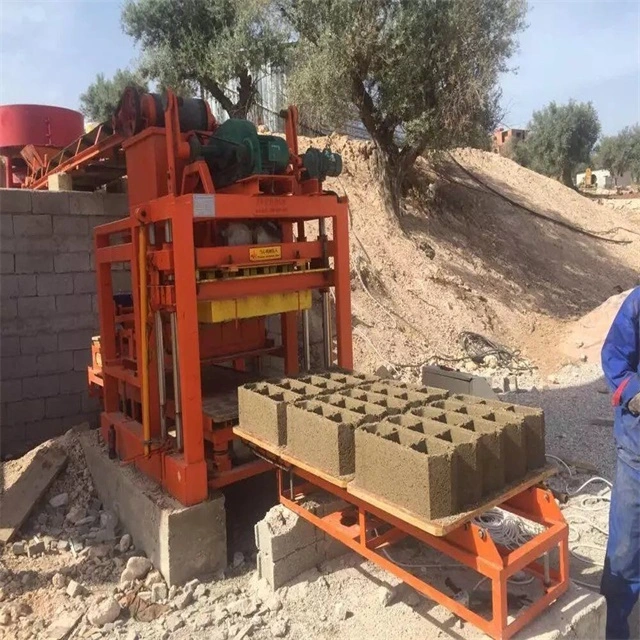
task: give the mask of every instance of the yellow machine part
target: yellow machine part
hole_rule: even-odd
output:
[[[229,321],[242,318],[251,318],[311,308],[312,299],[311,290],[290,293],[250,296],[237,299],[229,299],[198,302],[198,321],[204,323],[215,323]]]

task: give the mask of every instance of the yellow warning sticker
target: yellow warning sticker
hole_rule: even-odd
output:
[[[281,246],[277,246],[260,247],[250,248],[249,253],[250,261],[259,261],[280,259],[282,255]]]

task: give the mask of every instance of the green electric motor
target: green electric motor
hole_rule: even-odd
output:
[[[204,147],[192,138],[191,159],[203,158],[209,167],[216,190],[253,175],[277,175],[285,172],[290,160],[287,142],[282,137],[270,135],[259,135],[254,124],[246,120],[238,119],[229,119],[218,127]],[[306,177],[322,181],[328,176],[339,176],[342,169],[342,160],[340,155],[332,152],[327,148],[321,151],[311,147],[303,154],[302,159]]]
[[[332,152],[328,147],[321,151],[315,147],[311,147],[302,155],[303,165],[309,177],[323,181],[328,177],[338,177],[342,171],[342,159],[340,154]]]

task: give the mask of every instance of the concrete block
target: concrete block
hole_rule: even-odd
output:
[[[43,354],[37,356],[37,365],[36,370],[38,375],[54,373],[61,373],[73,370],[74,366],[74,352],[69,351],[65,352],[56,351],[55,353]]]
[[[373,495],[409,511],[427,520],[449,516],[456,511],[458,496],[453,494],[453,448],[436,438],[426,437],[408,429],[398,429],[389,423],[383,422],[373,425],[364,425],[355,430],[355,484]]]
[[[60,314],[78,314],[87,313],[92,311],[91,300],[91,294],[72,294],[70,295],[61,295],[55,296],[56,311]]]
[[[14,273],[16,270],[16,265],[15,256],[11,253],[3,251],[0,255],[0,274],[2,275]]]
[[[32,355],[21,355],[19,356],[2,358],[2,379],[19,379],[35,375],[37,371],[37,363],[36,356]],[[5,339],[3,335],[2,342]]]
[[[42,214],[65,215],[69,214],[69,192],[32,191],[32,210],[34,214]]]
[[[32,209],[32,199],[31,197],[32,191],[20,189],[0,189],[0,209],[3,214],[10,213],[29,213]]]
[[[95,432],[87,432],[80,435],[81,444],[97,491],[102,501],[116,514],[126,530],[130,533],[137,548],[143,550],[163,576],[168,585],[181,584],[201,575],[214,573],[225,568],[227,563],[226,521],[223,495],[217,492],[213,493],[208,500],[192,507],[185,507],[169,496],[158,491],[158,486],[135,469],[133,465],[122,467],[118,461],[109,459],[105,449],[97,444]]]
[[[36,277],[38,295],[63,295],[73,293],[74,289],[73,274],[67,274],[49,273],[47,274],[38,274]]]
[[[53,234],[57,236],[77,236],[84,239],[91,238],[90,231],[89,219],[75,215],[73,216],[53,216]]]
[[[86,391],[80,393],[81,399],[81,404],[82,412],[87,414],[96,415],[100,411],[101,407],[100,399],[94,396],[90,396]]]
[[[8,274],[3,276],[0,287],[2,298],[12,298],[36,296],[36,275],[24,275]]]
[[[36,421],[44,418],[45,412],[45,401],[40,397],[35,399],[24,399],[17,402],[13,402],[7,403],[7,416],[9,423],[27,423]]]
[[[0,402],[7,403],[17,402],[23,399],[22,388],[22,380],[18,379],[4,379],[0,379]]]
[[[257,554],[257,570],[259,579],[264,579],[273,590],[277,589],[306,571],[323,562],[326,558],[323,549],[322,543],[317,542],[304,548],[294,551],[285,558],[275,562],[270,556],[260,553]]]
[[[20,355],[20,337],[7,337],[3,335],[0,341],[0,355],[2,358],[12,356],[16,356]],[[1,304],[5,304],[3,300]],[[16,306],[16,313],[17,311],[17,304]]]
[[[18,315],[17,304],[17,299],[10,299],[12,298],[4,299],[3,297],[0,307],[0,319],[2,322],[2,329],[4,335],[9,335],[7,331],[7,321],[13,320],[17,319]]]
[[[51,353],[57,351],[58,347],[58,342],[56,334],[40,334],[35,336],[29,336],[20,338],[20,343],[21,353],[24,355],[38,355],[44,353]]]
[[[45,418],[56,418],[69,417],[80,413],[82,408],[81,393],[54,396],[47,398],[45,402]]]
[[[33,296],[31,297],[22,297],[18,299],[18,316],[23,317],[34,316],[49,317],[56,312],[55,296]]]
[[[301,395],[267,383],[251,383],[238,388],[238,397],[239,423],[241,427],[264,441],[277,446],[285,446],[287,441],[286,418],[286,409],[287,403],[292,403],[302,399]]]
[[[55,375],[48,375],[28,377],[22,379],[23,395],[26,398],[45,398],[55,396],[60,392],[60,384],[61,376],[57,374]]]
[[[73,353],[73,369],[76,371],[86,371],[86,369],[91,362],[91,350],[90,352],[91,344],[88,340],[86,347],[82,349],[76,350]]]
[[[53,271],[54,257],[49,253],[18,253],[15,257],[15,273],[33,273],[37,274],[50,273]]]
[[[54,256],[54,268],[56,273],[82,272],[86,272],[90,270],[90,256],[89,252],[74,252],[70,253],[62,254]]]
[[[78,273],[73,275],[73,290],[75,294],[95,294],[97,285],[97,280],[95,272],[90,272],[88,273]],[[116,272],[120,277],[129,276],[129,285],[130,283],[130,276],[125,272]],[[114,291],[118,289],[114,284]]]
[[[86,329],[82,330],[65,331],[58,333],[58,347],[60,351],[69,351],[82,349],[86,350],[91,343],[92,333],[91,329]]]
[[[427,404],[431,402],[447,398],[449,394],[447,390],[434,387],[414,385],[393,380],[382,380],[378,382],[368,382],[360,385],[358,388],[380,394],[391,396],[405,400],[412,406],[418,406]]]
[[[67,191],[71,191],[73,188],[73,182],[72,178],[69,174],[65,173],[58,173],[48,176],[47,180],[47,184],[49,192]]]
[[[0,240],[7,240],[13,238],[13,218],[11,213],[6,213],[0,209]],[[0,242],[0,248],[2,248],[2,244]]]
[[[368,416],[345,409],[336,408],[320,402],[306,401],[287,406],[287,451],[293,456],[333,476],[353,475],[355,465],[354,442],[354,428],[366,420]]]
[[[129,211],[128,196],[125,194],[105,194],[103,202],[104,204],[104,215],[111,216],[115,219],[122,218],[128,216]]]
[[[344,389],[340,390],[336,394],[365,403],[376,405],[384,409],[387,415],[399,414],[420,403],[420,400],[414,400],[412,404],[405,399],[396,397],[396,396],[377,393],[358,387]]]
[[[15,236],[22,237],[50,237],[53,231],[52,219],[51,215],[27,213],[29,214],[15,214],[13,217],[13,226]]]
[[[69,213],[73,215],[82,216],[99,216],[104,215],[105,211],[104,204],[104,195],[99,192],[74,192],[69,194]]]

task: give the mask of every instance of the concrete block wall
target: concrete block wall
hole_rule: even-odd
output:
[[[0,448],[2,456],[14,454],[62,432],[68,427],[86,420],[95,421],[98,408],[97,401],[88,397],[86,368],[90,361],[91,338],[98,330],[96,286],[93,255],[93,227],[124,217],[128,209],[126,194],[33,191],[14,189],[1,189],[0,194],[0,317],[1,326],[0,353]],[[114,278],[116,288],[128,288],[129,272],[120,271],[121,278]]]

